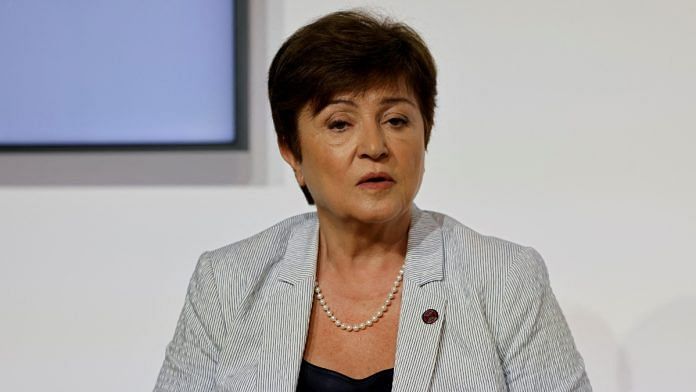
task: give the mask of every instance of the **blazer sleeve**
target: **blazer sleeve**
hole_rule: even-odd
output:
[[[202,254],[198,261],[195,271],[190,281],[184,305],[179,318],[173,338],[166,349],[164,362],[159,374],[154,391],[158,392],[171,391],[192,392],[213,391],[215,387],[215,380],[219,354],[225,332],[225,328],[221,310],[219,294],[215,280],[211,263],[207,252]]]
[[[550,286],[547,269],[541,256],[534,248],[524,247],[508,271],[504,286],[500,319],[504,321],[500,327],[499,343],[505,376],[510,392],[545,392],[580,392],[591,391],[591,387],[584,367],[584,363],[576,348],[569,328]]]

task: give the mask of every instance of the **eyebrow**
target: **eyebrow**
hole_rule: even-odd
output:
[[[351,106],[357,107],[357,103],[356,105],[353,101],[346,99],[333,99],[329,101],[326,106],[328,106],[338,104],[347,104]]]
[[[381,105],[390,105],[400,103],[405,103],[410,105],[414,107],[417,107],[417,105],[409,99],[408,99],[404,97],[389,97],[382,99],[380,102]]]

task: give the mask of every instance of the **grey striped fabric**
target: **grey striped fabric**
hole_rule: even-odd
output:
[[[534,249],[478,233],[445,215],[414,208],[409,233],[399,325],[393,391],[591,391],[591,386],[563,315],[551,290],[545,265],[541,257]],[[252,237],[202,255],[189,285],[185,303],[156,384],[154,391],[263,391],[294,391],[303,353],[310,315],[318,242],[318,223],[316,213],[308,213],[287,219]],[[437,309],[440,318],[433,324],[423,323],[421,315],[427,309]]]

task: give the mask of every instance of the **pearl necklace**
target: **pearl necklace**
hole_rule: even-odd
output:
[[[318,282],[315,282],[315,289],[314,287],[315,296],[322,308],[328,317],[335,325],[337,327],[348,332],[358,332],[372,326],[379,321],[379,320],[390,305],[402,282],[404,270],[402,266],[385,301],[378,311],[374,313],[372,317],[363,323],[350,325],[343,322],[338,319],[328,305],[322,293]]]

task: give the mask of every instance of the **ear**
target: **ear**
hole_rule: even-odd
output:
[[[277,141],[279,150],[282,157],[285,161],[289,164],[293,171],[297,181],[300,186],[305,186],[304,178],[302,172],[301,164],[295,156],[287,144],[278,139]]]

